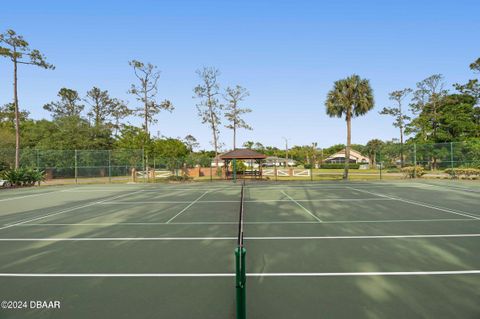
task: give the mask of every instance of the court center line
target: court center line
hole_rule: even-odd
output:
[[[348,236],[272,236],[268,237],[250,236],[243,238],[246,240],[320,240],[343,239],[405,239],[428,238],[453,238],[476,237],[480,237],[480,233],[469,233],[465,234],[428,234],[406,235],[370,235]],[[209,240],[213,241],[236,240],[238,237],[70,237],[58,238],[52,237],[50,238],[0,238],[0,242],[45,241],[192,241]]]
[[[285,192],[282,189],[281,193],[282,193],[293,202],[303,209],[306,212],[314,218],[319,222],[322,222],[322,220],[316,216],[302,205],[290,196]]]
[[[210,190],[205,192],[192,202],[178,213],[167,221],[166,223],[168,224],[177,217],[184,212],[193,205],[197,202],[207,194],[213,190]]]
[[[138,226],[172,225],[170,226],[179,225],[227,225],[238,224],[238,222],[215,222],[174,222],[167,224],[164,222],[129,222],[121,223],[123,222],[113,223],[33,223],[18,225],[18,227],[43,226],[119,226],[129,225],[133,226],[138,225]],[[451,218],[447,219],[405,219],[383,220],[362,220],[340,221],[323,221],[322,224],[338,224],[361,223],[396,223],[409,222],[413,223],[418,222],[438,222],[467,221],[471,222],[476,221],[469,218]],[[262,225],[275,224],[310,224],[319,225],[318,221],[267,221],[263,222],[259,221],[257,222],[243,222],[246,224],[258,224]]]
[[[57,212],[48,214],[38,217],[24,220],[15,222],[2,227],[0,227],[0,230],[6,229],[12,227],[24,224],[30,222],[39,220],[54,216],[87,207],[102,203],[102,202],[126,196],[129,196],[139,192],[140,191],[136,191],[131,193],[119,195],[114,197],[112,197],[99,201],[91,202],[85,205],[78,206]]]
[[[408,200],[399,197],[395,197],[383,194],[377,193],[372,192],[355,188],[351,187],[349,187],[350,189],[355,190],[357,191],[388,198],[399,201],[407,203],[414,205],[420,206],[433,209],[440,211],[472,218],[475,219],[480,220],[480,217],[475,215],[472,213],[462,212],[464,211],[458,211],[441,207],[434,206],[430,204],[425,203],[416,201]]]
[[[353,276],[424,276],[447,275],[465,275],[480,274],[480,270],[474,269],[475,270],[443,271],[421,271],[389,272],[333,272],[289,273],[247,273],[246,277],[330,277]],[[0,273],[0,277],[84,277],[133,277],[190,277],[234,277],[236,273]]]

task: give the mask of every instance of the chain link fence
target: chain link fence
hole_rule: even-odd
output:
[[[125,182],[159,182],[167,180],[192,180],[207,181],[222,180],[233,177],[228,174],[223,161],[205,155],[193,153],[185,157],[177,158],[158,156],[154,153],[146,154],[144,150],[117,149],[113,150],[53,150],[23,149],[20,153],[20,167],[34,168],[44,171],[48,183],[81,183],[102,182],[106,183]],[[349,179],[358,180],[403,179],[402,167],[419,166],[425,170],[425,177],[448,178],[445,169],[458,168],[480,168],[480,140],[473,141],[430,144],[409,143],[405,144],[386,143],[377,149],[362,151],[362,160],[350,159]],[[260,164],[252,161],[236,161],[236,178],[259,178],[260,172],[263,179],[278,181],[296,180],[301,181],[337,180],[343,177],[344,160],[329,161],[335,154],[324,155],[318,150],[302,157],[284,159],[272,156]],[[0,170],[14,167],[15,149],[0,149]],[[228,171],[232,172],[234,167],[229,167]]]

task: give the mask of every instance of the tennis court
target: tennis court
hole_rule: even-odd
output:
[[[246,308],[248,318],[478,318],[480,314],[480,189],[479,184],[399,182],[247,182],[244,191],[244,244],[246,251]],[[0,191],[0,294],[2,301],[60,301],[61,309],[0,309],[0,318],[236,318],[235,273],[235,249],[237,245],[241,183],[218,182],[214,183],[63,186]]]

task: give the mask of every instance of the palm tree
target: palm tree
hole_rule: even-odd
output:
[[[328,92],[327,99],[325,103],[327,115],[331,117],[345,117],[347,124],[347,144],[345,150],[345,168],[343,178],[344,180],[348,179],[348,174],[350,154],[351,136],[351,119],[365,114],[374,107],[373,91],[370,85],[369,80],[360,78],[359,76],[355,74],[347,78],[339,80],[334,83],[333,89]]]

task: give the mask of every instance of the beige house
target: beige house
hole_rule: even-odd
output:
[[[364,164],[369,164],[369,161],[370,162],[368,157],[364,156],[356,150],[350,149],[350,157],[349,162],[351,163]],[[342,150],[332,155],[325,159],[324,163],[345,163],[345,149]]]

